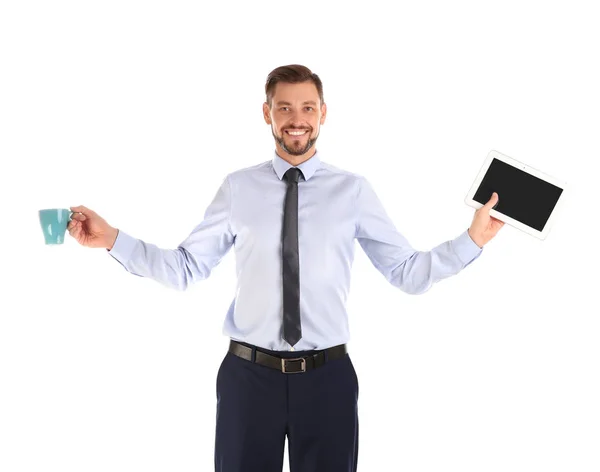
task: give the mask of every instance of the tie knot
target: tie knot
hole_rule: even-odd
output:
[[[297,168],[293,167],[287,170],[283,177],[289,182],[292,182],[297,183],[301,174],[302,174],[301,170]]]

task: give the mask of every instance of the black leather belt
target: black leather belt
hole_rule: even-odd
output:
[[[302,373],[321,366],[327,361],[343,358],[347,353],[347,348],[346,344],[341,344],[318,352],[312,355],[295,358],[284,358],[267,354],[256,349],[255,363],[275,369],[279,370],[283,373]],[[252,361],[252,348],[242,345],[231,339],[229,348],[229,352],[241,358]],[[324,356],[327,352],[327,358]]]

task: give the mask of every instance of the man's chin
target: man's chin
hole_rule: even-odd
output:
[[[291,140],[299,145],[285,143],[287,136],[278,137],[273,133],[275,139],[283,150],[290,155],[297,156],[301,156],[305,154],[313,148],[316,142],[316,138],[312,139],[309,135],[307,144],[302,145],[297,139]]]
[[[302,146],[301,148],[295,146],[291,147],[286,146],[282,146],[285,151],[289,154],[295,156],[301,156],[305,154],[313,147],[314,143],[315,142],[311,142],[310,145],[306,146]]]

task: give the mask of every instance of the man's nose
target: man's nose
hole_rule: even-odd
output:
[[[300,128],[305,127],[305,121],[300,114],[301,113],[296,112],[291,116],[290,121],[290,125],[294,127],[298,127]]]
[[[296,110],[291,112],[290,123],[293,125],[301,125],[304,121],[300,110]]]

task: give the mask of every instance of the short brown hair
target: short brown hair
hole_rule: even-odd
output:
[[[318,75],[314,73],[308,68],[302,65],[294,64],[282,66],[276,68],[268,75],[265,87],[266,96],[266,100],[270,108],[273,96],[275,92],[275,87],[278,82],[289,83],[300,83],[308,81],[313,82],[317,89],[321,105],[324,103],[323,94],[323,86],[321,80]]]

